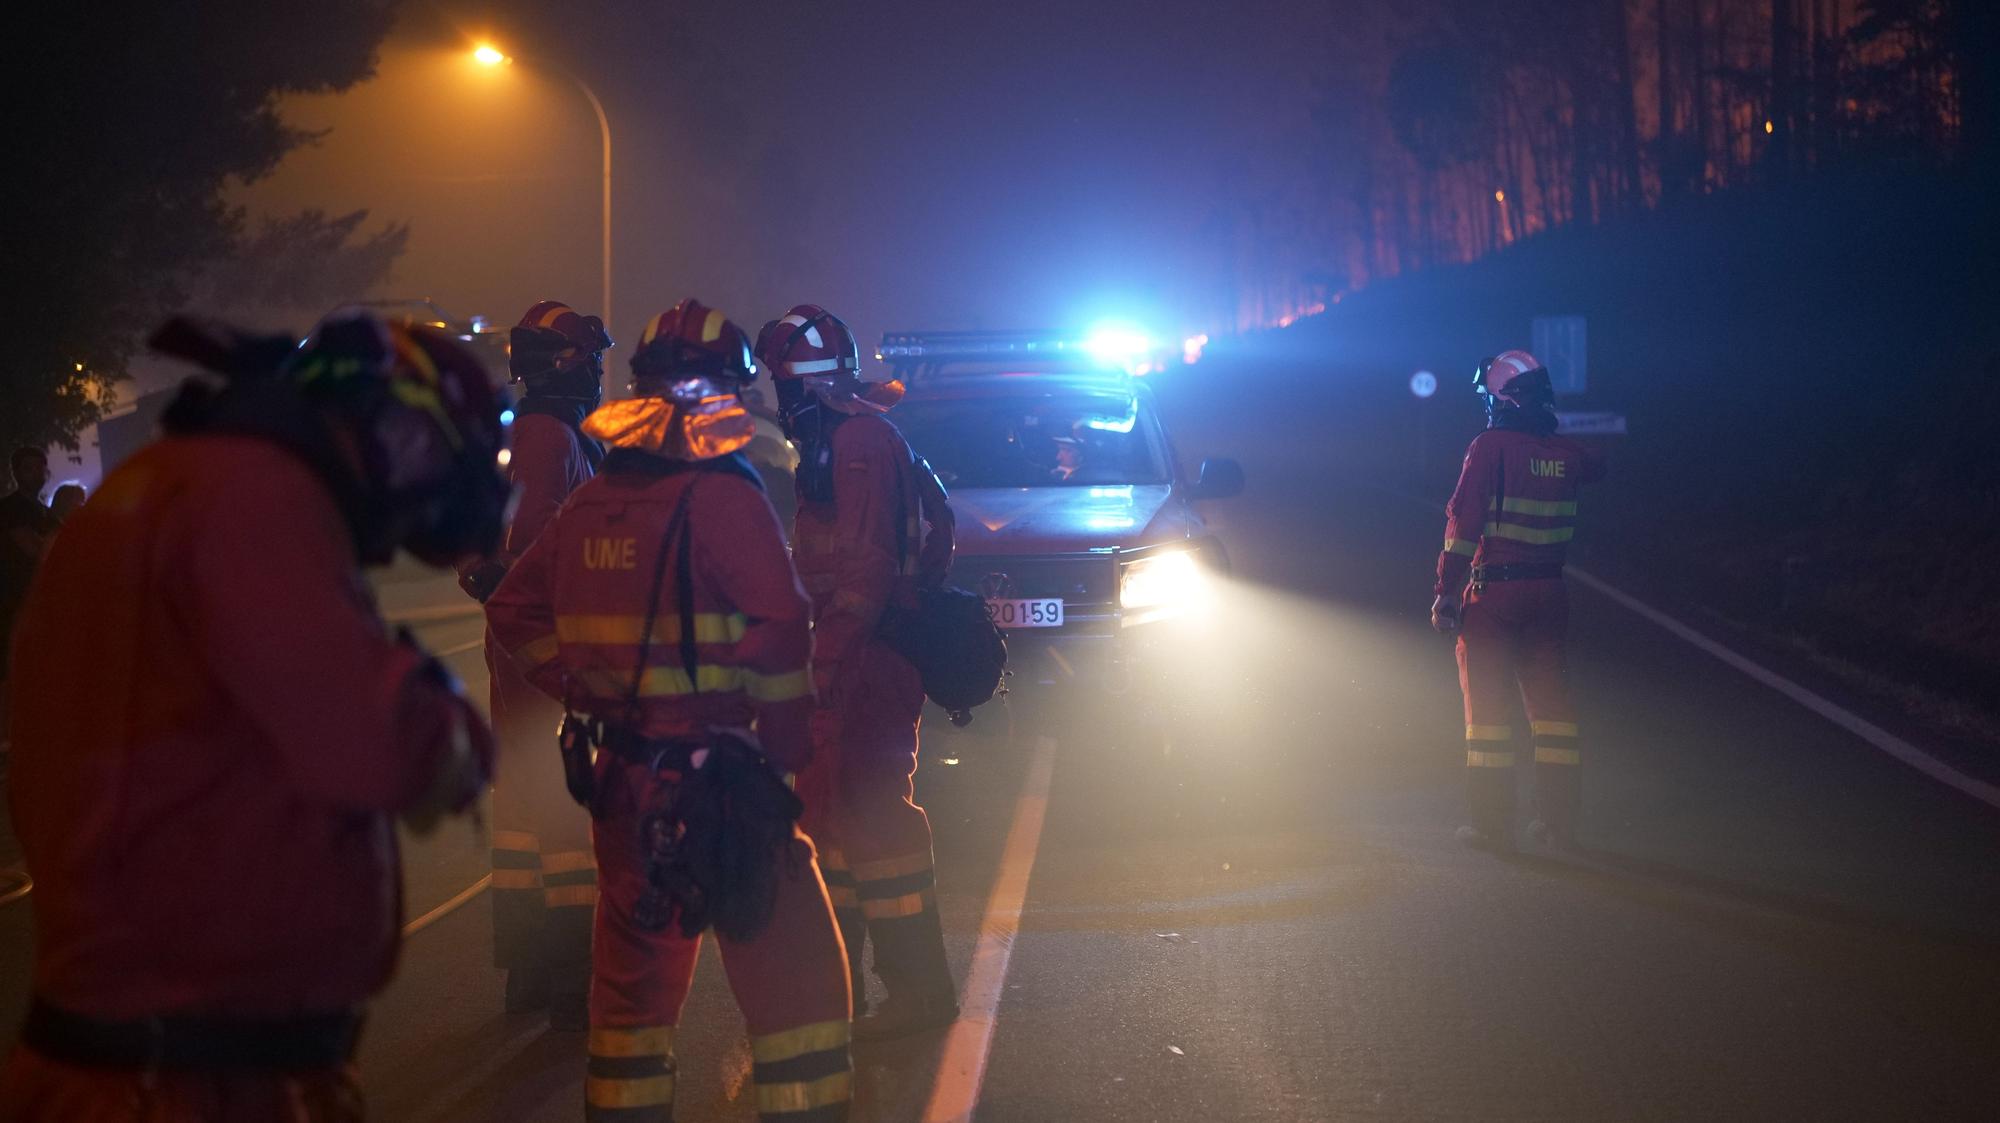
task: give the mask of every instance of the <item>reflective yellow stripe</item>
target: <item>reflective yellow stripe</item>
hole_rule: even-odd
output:
[[[521,831],[494,829],[492,833],[492,841],[491,845],[493,849],[508,850],[533,853],[539,851],[539,839],[534,833]]]
[[[586,1102],[593,1106],[607,1108],[627,1108],[671,1105],[674,1098],[675,1077],[671,1074],[634,1079],[586,1078]]]
[[[701,342],[713,342],[719,339],[722,327],[725,322],[724,314],[719,310],[710,310],[704,319],[701,335]]]
[[[643,1026],[626,1028],[592,1027],[589,1032],[587,1047],[590,1054],[605,1057],[671,1056],[675,1032],[674,1026]]]
[[[593,854],[589,851],[567,851],[550,854],[543,857],[542,864],[543,871],[548,874],[557,874],[582,870],[592,870],[595,865]]]
[[[1537,746],[1534,751],[1534,760],[1538,763],[1575,766],[1580,764],[1580,751],[1572,748],[1557,748]]]
[[[1577,511],[1577,501],[1546,501],[1508,496],[1502,503],[1500,509],[1505,512],[1547,517],[1566,516],[1574,516]]]
[[[818,1052],[845,1046],[849,1043],[850,1023],[842,1019],[808,1024],[772,1034],[754,1037],[751,1042],[753,1060],[758,1063],[773,1063],[787,1060],[809,1053]]]
[[[922,872],[932,869],[934,862],[930,851],[921,851],[902,856],[867,862],[857,862],[852,865],[852,872],[858,881],[866,882],[884,880]]]
[[[1484,725],[1468,724],[1465,728],[1465,738],[1469,741],[1506,741],[1512,738],[1511,726],[1501,725]]]
[[[871,920],[893,919],[911,917],[921,914],[931,902],[933,891],[928,889],[894,898],[862,900],[861,907],[864,917]]]
[[[795,672],[771,675],[748,671],[744,672],[744,689],[750,698],[760,703],[778,703],[811,696],[812,682],[810,671],[803,669]]]
[[[1578,736],[1578,725],[1573,722],[1547,721],[1530,721],[1532,733],[1556,736],[1574,737]]]
[[[640,641],[645,617],[637,615],[573,615],[556,617],[556,634],[563,644],[637,645]],[[748,620],[743,614],[696,613],[694,629],[696,642],[707,644],[738,643],[744,638]],[[655,618],[652,640],[654,644],[678,642],[681,634],[681,619],[676,613]]]
[[[685,669],[679,666],[652,666],[640,678],[639,693],[641,697],[677,696],[692,693]],[[575,675],[577,682],[593,695],[599,697],[622,697],[631,689],[632,677],[629,672],[605,670],[580,670]],[[714,665],[697,665],[697,676],[701,692],[716,693],[741,690],[744,671],[738,667]]]
[[[1512,751],[1503,752],[1467,750],[1467,767],[1484,768],[1506,768],[1515,766],[1515,755]]]
[[[1485,528],[1485,535],[1536,545],[1546,545],[1570,541],[1574,535],[1574,527],[1535,528],[1502,522],[1489,522]]]
[[[1456,555],[1468,557],[1474,556],[1476,552],[1476,543],[1464,540],[1452,538],[1446,538],[1444,544],[1444,551]]]
[[[544,906],[552,908],[588,906],[593,906],[597,903],[599,896],[598,886],[594,884],[581,884],[550,887],[544,890]]]
[[[807,530],[798,530],[793,541],[795,550],[813,553],[833,553],[839,540],[835,533]]]
[[[491,887],[496,890],[531,890],[540,888],[542,884],[540,871],[531,869],[493,869]]]
[[[545,664],[555,659],[559,651],[558,637],[553,633],[538,638],[514,650],[511,655],[517,663],[532,669]]]
[[[851,1093],[851,1072],[840,1072],[817,1080],[776,1084],[758,1084],[756,1088],[757,1111],[763,1116],[791,1112],[803,1112],[848,1101]]]

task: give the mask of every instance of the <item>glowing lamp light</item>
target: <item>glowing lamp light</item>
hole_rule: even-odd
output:
[[[499,450],[496,456],[496,460],[498,467],[504,469],[508,468],[511,462],[511,449],[504,448]]]
[[[1141,330],[1126,324],[1100,324],[1092,329],[1083,341],[1083,349],[1098,362],[1123,366],[1141,362],[1155,347],[1154,341]]]
[[[1192,551],[1180,550],[1147,557],[1126,565],[1121,574],[1119,601],[1123,613],[1122,626],[1130,626],[1176,616],[1204,614],[1212,603],[1214,592],[1212,581]]]
[[[508,61],[508,56],[491,44],[480,44],[473,50],[472,55],[474,61],[481,66],[490,67],[498,66]]]
[[[1495,196],[1496,202],[1503,203],[1506,201],[1506,196],[1504,190],[1495,190]]]
[[[1186,338],[1183,344],[1183,362],[1191,366],[1199,362],[1209,341],[1209,336],[1205,333]]]
[[[1775,129],[1774,121],[1768,119],[1764,124],[1764,131],[1769,135],[1774,133]]]

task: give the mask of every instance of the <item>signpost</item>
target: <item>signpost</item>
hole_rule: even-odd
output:
[[[1425,404],[1438,390],[1438,377],[1430,370],[1419,370],[1410,376],[1409,389],[1418,402],[1418,453],[1420,481],[1428,475],[1428,420],[1431,409]]]
[[[1555,394],[1573,396],[1584,394],[1588,387],[1588,337],[1586,317],[1574,315],[1536,316],[1531,323],[1532,352],[1548,369]]]

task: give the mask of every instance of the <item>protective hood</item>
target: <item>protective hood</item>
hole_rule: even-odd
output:
[[[582,431],[616,449],[632,449],[674,460],[693,462],[713,459],[743,449],[756,435],[755,421],[734,394],[715,394],[684,402],[664,397],[644,397],[616,400],[599,408],[583,421]]]

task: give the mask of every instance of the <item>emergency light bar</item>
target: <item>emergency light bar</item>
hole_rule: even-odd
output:
[[[1093,357],[1083,340],[1053,331],[1017,331],[910,331],[885,333],[876,352],[876,359],[898,365],[955,361],[1074,357],[1087,360]]]

